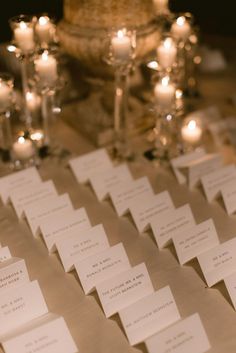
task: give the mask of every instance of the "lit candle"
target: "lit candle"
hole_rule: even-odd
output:
[[[36,93],[28,91],[27,93],[26,91],[26,103],[28,108],[30,112],[33,112],[39,109],[41,100],[40,95],[39,97]]]
[[[177,20],[172,24],[171,29],[171,31],[176,38],[180,40],[186,41],[191,32],[191,28],[189,23],[184,16],[181,16],[177,18]]]
[[[165,76],[167,77],[162,78],[161,83],[157,83],[155,86],[154,91],[156,102],[161,108],[170,108],[174,102],[175,94],[175,89],[174,85],[169,83],[169,77]]]
[[[115,60],[125,61],[125,60],[129,59],[131,52],[131,41],[130,37],[126,35],[124,30],[119,30],[117,33],[117,35],[113,37],[111,42],[113,53]]]
[[[156,9],[156,11],[160,13],[165,12],[168,10],[168,0],[153,0],[154,5]]]
[[[37,130],[33,131],[30,135],[31,140],[35,142],[35,143],[38,147],[42,147],[43,145],[44,139],[44,135],[42,130]]]
[[[0,111],[5,111],[8,107],[9,109],[11,93],[12,92],[12,88],[4,82],[2,81],[0,81]]]
[[[158,46],[157,51],[157,58],[160,65],[164,68],[171,68],[176,58],[177,53],[177,49],[172,39],[171,38],[167,38]]]
[[[20,160],[26,160],[34,156],[34,150],[32,141],[28,139],[26,139],[22,136],[20,136],[14,144],[13,142],[13,150],[15,157],[19,159]]]
[[[49,18],[50,17],[44,16],[40,16],[42,17],[39,17],[38,21],[35,27],[35,31],[37,35],[40,42],[41,43],[48,43],[51,41],[53,32],[54,31],[54,27],[52,23]]]
[[[198,125],[196,121],[192,119],[185,125],[181,128],[181,133],[183,140],[184,140],[189,143],[195,144],[196,143],[201,139],[202,135],[202,130],[200,126]]]
[[[47,51],[44,51],[41,56],[37,59],[35,61],[35,68],[38,74],[40,80],[45,84],[50,84],[56,81],[57,77],[57,62],[55,58],[53,56],[49,55]]]
[[[14,34],[16,42],[20,49],[24,52],[28,52],[34,49],[35,44],[34,41],[34,33],[33,28],[28,25],[23,21],[21,21],[18,26],[14,30]]]

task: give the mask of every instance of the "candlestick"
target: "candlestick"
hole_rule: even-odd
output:
[[[26,139],[22,136],[18,137],[17,141],[13,143],[13,151],[15,158],[20,160],[21,161],[25,161],[33,157],[34,155],[34,150],[32,141],[28,139]]]
[[[169,83],[169,78],[170,77],[166,76],[162,78],[161,83],[157,83],[154,88],[154,92],[156,104],[158,105],[161,110],[167,110],[171,111],[173,103],[174,103],[175,95],[175,89],[174,85]]]
[[[191,32],[191,27],[185,16],[179,16],[176,20],[172,25],[171,27],[171,31],[174,37],[179,40],[186,41],[189,36]]]
[[[157,57],[159,64],[163,67],[161,68],[167,69],[172,67],[175,61],[177,53],[177,49],[172,38],[168,37],[163,40],[163,42],[158,46],[157,51]]]
[[[112,38],[111,43],[114,59],[115,60],[123,62],[129,60],[132,50],[131,39],[126,33],[125,29],[121,30],[118,30],[118,31],[114,37]]]
[[[201,127],[197,124],[196,120],[192,119],[189,122],[184,125],[183,125],[181,129],[181,133],[183,140],[191,144],[195,144],[199,142],[202,136],[202,131]]]
[[[35,26],[35,31],[39,41],[41,44],[42,45],[46,45],[52,41],[52,39],[54,31],[54,26],[49,17],[45,15],[46,16],[40,16]]]
[[[56,59],[45,50],[34,62],[35,66],[35,69],[38,75],[38,79],[41,81],[42,85],[46,87],[50,86],[55,83],[58,77],[57,70],[57,63]]]

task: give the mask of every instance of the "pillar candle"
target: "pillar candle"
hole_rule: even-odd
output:
[[[17,141],[13,143],[13,152],[16,158],[20,160],[26,160],[34,156],[34,150],[32,141],[28,139],[26,139],[22,136],[20,136],[17,140]]]
[[[177,49],[175,45],[173,40],[171,38],[167,38],[158,46],[157,51],[157,58],[160,65],[164,68],[171,68],[176,58],[177,53]]]
[[[40,17],[39,17],[38,21],[35,27],[35,31],[40,43],[48,43],[51,41],[54,28],[53,24],[47,16],[42,16]]]
[[[111,43],[112,48],[115,61],[116,60],[125,61],[129,59],[131,52],[131,40],[129,36],[127,36],[123,30],[119,30],[116,35],[116,36],[113,37]]]
[[[41,100],[40,95],[39,97],[36,93],[28,91],[27,93],[26,91],[26,103],[28,108],[30,112],[34,112],[35,111],[39,108]]]
[[[18,27],[15,28],[14,31],[15,40],[19,48],[24,52],[28,52],[34,49],[35,44],[34,41],[34,33],[33,28],[28,25],[23,21],[21,21],[18,26]]]
[[[191,32],[191,27],[189,23],[184,16],[181,16],[177,18],[177,20],[172,24],[171,29],[171,31],[175,37],[179,40],[187,41],[186,40]]]
[[[195,144],[196,143],[201,139],[202,134],[202,130],[200,126],[198,125],[196,121],[192,119],[193,120],[191,120],[181,128],[181,133],[183,140],[189,143]]]
[[[8,108],[9,108],[10,103],[10,99],[12,90],[11,87],[4,82],[2,81],[0,81],[0,111],[4,111]]]
[[[175,94],[175,89],[174,85],[169,83],[169,76],[168,78],[167,76],[162,79],[161,83],[157,83],[155,86],[154,91],[156,102],[161,108],[170,108],[174,102]]]
[[[39,78],[43,84],[49,84],[49,85],[55,82],[57,78],[57,62],[55,58],[51,55],[49,55],[47,51],[44,51],[42,55],[37,59],[35,61],[35,69],[38,74]]]

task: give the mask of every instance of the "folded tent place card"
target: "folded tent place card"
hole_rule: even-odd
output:
[[[20,258],[14,257],[11,258],[6,260],[0,263],[0,293],[11,288],[15,288],[27,282],[29,282],[29,277],[27,268],[25,262],[25,260]]]
[[[71,271],[74,267],[75,263],[102,251],[109,248],[109,243],[103,226],[104,225],[100,224],[86,230],[77,231],[71,235],[67,236],[61,236],[56,239],[56,247],[58,251],[61,261],[66,272]]]
[[[188,153],[175,158],[170,161],[173,171],[177,179],[180,184],[185,184],[187,181],[187,177],[181,172],[180,168],[184,166],[191,161],[195,160],[201,157],[206,154],[205,150],[203,148],[199,148],[193,152]]]
[[[219,154],[206,154],[195,160],[191,161],[184,166],[181,167],[181,170],[186,170],[187,178],[189,187],[192,188],[196,186],[200,183],[200,178],[205,175],[210,173],[222,167],[223,165],[223,160],[221,155]]]
[[[177,254],[180,264],[182,265],[201,254],[210,249],[218,245],[219,241],[218,237],[213,220],[209,219],[203,222],[177,234],[173,236],[173,241]]]
[[[235,180],[228,183],[222,186],[221,191],[222,196],[225,207],[228,214],[229,215],[231,215],[236,212],[236,178]]]
[[[236,169],[235,165],[230,164],[219,169],[206,175],[201,177],[201,182],[208,202],[212,201],[220,195],[221,188],[225,185],[230,182],[236,181]]]
[[[129,341],[130,345],[135,345],[145,340],[152,335],[170,325],[180,319],[180,315],[173,296],[169,286],[167,286],[145,297],[118,312]]]
[[[84,183],[88,182],[91,176],[108,169],[113,168],[113,165],[105,148],[101,148],[96,150],[78,157],[74,158],[69,161],[69,164],[76,178],[79,183]]]
[[[36,168],[35,167],[31,167],[26,169],[25,169],[0,178],[0,193],[3,203],[7,203],[8,202],[10,193],[17,189],[34,184],[38,183],[42,183],[41,178]]]
[[[10,289],[1,293],[0,291],[0,336],[4,335],[26,323],[38,317],[47,313],[48,309],[43,296],[41,290],[37,281],[31,281],[33,282],[28,282],[19,287],[15,291],[15,288]]]
[[[208,286],[210,287],[227,277],[236,271],[236,238],[234,238],[221,244],[205,252],[198,256],[198,261],[205,278]]]
[[[3,337],[2,341],[2,345],[4,349],[5,353],[28,353],[32,352],[49,353],[74,353],[78,352],[78,348],[77,348],[63,317],[58,316],[54,314],[49,313],[49,314],[44,315],[38,319],[33,320],[28,324],[24,325],[21,329],[17,330],[14,334]]]
[[[123,164],[119,165],[109,169],[96,174],[90,177],[90,182],[95,193],[99,201],[103,200],[108,196],[109,192],[112,188],[117,187],[125,182],[129,182],[133,180],[133,178],[127,164]]]
[[[147,339],[145,342],[149,353],[190,353],[203,353],[208,351],[211,347],[206,333],[198,313],[196,313],[184,319],[179,321],[174,324],[166,329]]]
[[[85,293],[88,294],[95,289],[98,284],[113,277],[122,272],[127,270],[131,268],[127,254],[122,243],[120,243],[107,249],[81,261],[76,263],[74,265]]]
[[[72,210],[73,208],[71,201],[67,193],[59,196],[53,196],[44,200],[34,203],[29,206],[25,207],[24,212],[29,225],[33,235],[35,236],[39,235],[41,222],[48,217],[55,216],[57,212],[67,211],[68,210]]]
[[[10,259],[12,257],[10,251],[8,247],[7,246],[5,247],[0,247],[0,263]]]
[[[128,212],[130,206],[134,201],[135,200],[139,199],[140,200],[145,200],[147,196],[148,197],[152,195],[154,195],[151,185],[147,177],[141,177],[141,178],[134,180],[133,181],[124,183],[116,188],[113,188],[110,192],[110,196],[113,204],[118,215],[118,216],[122,216]]]
[[[134,201],[130,206],[130,212],[137,228],[139,232],[145,231],[150,226],[150,222],[157,217],[163,214],[163,213],[174,209],[174,205],[168,191],[164,191],[160,193],[153,195],[154,194],[148,195],[145,198],[144,202],[138,202]]]
[[[96,287],[98,294],[100,300],[106,317],[108,318],[114,314],[125,308],[142,298],[154,292],[153,286],[150,278],[145,264],[142,263],[105,281],[97,285]]]
[[[10,199],[12,203],[18,217],[18,218],[22,217],[25,207],[29,207],[32,203],[41,201],[50,197],[58,195],[54,184],[53,181],[49,180],[49,181],[44,182],[18,189],[10,193]]]
[[[68,235],[68,236],[72,233],[79,232],[91,228],[90,220],[89,219],[86,211],[83,207],[76,210],[70,210],[57,212],[55,216],[50,216],[41,221],[40,226],[40,233],[41,233],[49,252],[53,252],[57,250],[55,244],[57,238],[63,235],[64,236]]]
[[[156,217],[151,220],[151,228],[156,241],[159,248],[163,248],[165,246],[169,244],[175,234],[186,231],[189,228],[195,225],[196,223],[189,204],[186,204],[176,209],[168,211],[160,215],[160,217]]]
[[[224,282],[230,297],[235,310],[236,310],[236,270],[234,273],[229,276],[225,278],[224,277]]]

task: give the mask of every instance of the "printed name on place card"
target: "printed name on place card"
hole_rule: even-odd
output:
[[[7,246],[5,247],[0,247],[0,263],[10,259],[12,257],[10,251],[8,247]]]
[[[221,188],[221,192],[224,204],[228,215],[231,215],[236,212],[236,179],[232,182],[230,182],[226,184]]]
[[[0,293],[11,288],[15,288],[27,282],[29,282],[29,276],[27,268],[25,262],[25,260],[20,258],[14,257],[11,258],[0,263]]]

